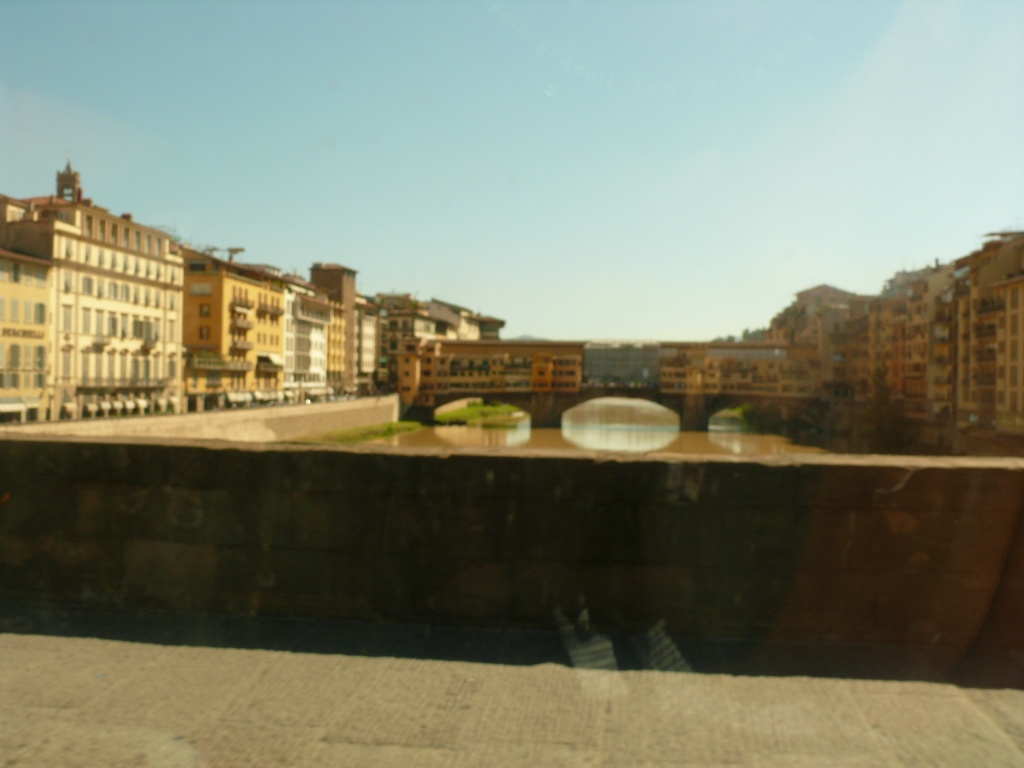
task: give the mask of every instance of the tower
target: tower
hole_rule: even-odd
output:
[[[82,191],[80,177],[80,173],[73,170],[69,156],[65,170],[57,172],[57,197],[61,199],[73,202],[79,202],[82,198]]]

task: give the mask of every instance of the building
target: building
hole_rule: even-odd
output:
[[[341,306],[344,320],[337,326],[344,329],[342,338],[335,340],[334,344],[340,344],[341,353],[335,352],[335,363],[342,367],[333,369],[335,373],[341,372],[340,379],[332,383],[332,388],[352,392],[356,391],[358,375],[354,362],[357,358],[357,350],[359,335],[359,327],[357,319],[357,309],[356,270],[341,265],[317,262],[310,269],[310,282],[320,290],[326,293],[330,300]]]
[[[380,308],[379,341],[379,355],[377,361],[377,380],[379,385],[389,389],[398,387],[398,358],[404,348],[407,340],[428,340],[437,338],[436,321],[432,318],[423,303],[413,298],[411,294],[388,294],[378,293],[375,298],[375,302]]]
[[[51,287],[50,283],[51,261],[0,249],[0,423],[34,421],[47,418],[51,412],[54,393],[52,367],[52,313],[50,309]]]
[[[346,360],[346,342],[348,337],[346,322],[347,312],[342,304],[332,298],[328,298],[331,320],[327,330],[326,382],[331,394],[355,390],[355,379],[346,375],[350,364],[350,359]],[[357,315],[353,312],[353,318]]]
[[[791,345],[780,342],[666,342],[661,345],[659,387],[663,393],[706,397],[719,395],[809,399],[820,397],[822,392],[821,362],[816,347]]]
[[[582,383],[584,347],[583,342],[461,340],[433,340],[410,337],[405,339],[398,360],[398,392],[403,403],[434,407],[438,398],[452,395],[479,396],[499,398],[506,393],[555,392],[578,392]]]
[[[300,402],[321,400],[334,392],[327,384],[327,362],[328,336],[332,320],[332,305],[328,295],[312,284],[295,275],[284,275],[286,332],[285,337],[285,377],[284,384],[286,400]]]
[[[180,407],[182,285],[184,281],[181,258],[171,250],[170,238],[161,230],[136,223],[130,213],[115,215],[84,197],[79,174],[69,164],[57,174],[56,195],[20,200],[1,196],[0,248],[51,263],[49,304],[52,317],[49,345],[53,393],[46,406],[47,418],[105,417],[114,415],[177,411]]]
[[[654,387],[658,385],[661,354],[661,347],[658,342],[648,341],[592,341],[585,345],[583,380],[586,386],[597,386]]]
[[[185,265],[184,344],[187,352],[184,381],[188,411],[197,411],[249,405],[253,403],[284,400],[284,285],[281,279],[234,261],[233,257],[225,260],[214,257],[211,252],[199,252],[184,246],[181,251]]]
[[[364,395],[376,390],[375,374],[377,369],[378,347],[378,337],[380,318],[380,306],[363,295],[356,294],[356,319],[357,329],[355,366],[357,391]]]

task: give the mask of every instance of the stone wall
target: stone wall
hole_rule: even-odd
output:
[[[495,626],[552,627],[556,605],[570,613],[583,596],[595,627],[640,632],[659,620],[680,637],[805,644],[810,648],[847,644],[917,648],[915,676],[942,676],[994,649],[1018,653],[1024,640],[1024,532],[1019,530],[1024,488],[1024,461],[1009,459],[941,459],[812,455],[763,460],[592,455],[177,443],[51,441],[38,437],[0,441],[0,598],[252,614],[288,614]]]
[[[0,428],[0,439],[27,435],[54,436],[62,435],[103,438],[184,438],[224,440],[239,442],[268,442],[291,439],[317,433],[394,422],[398,419],[399,406],[397,394],[334,402],[234,409],[187,414],[87,419],[52,422],[35,422]]]

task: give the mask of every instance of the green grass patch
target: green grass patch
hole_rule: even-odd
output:
[[[444,425],[461,424],[473,426],[496,427],[506,426],[518,419],[522,411],[514,405],[499,403],[492,404],[476,404],[440,415],[435,415],[435,422]]]
[[[395,422],[326,432],[298,439],[299,442],[335,443],[342,444],[354,444],[416,431],[424,426],[420,423],[408,421]]]

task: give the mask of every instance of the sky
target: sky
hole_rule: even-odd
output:
[[[158,2],[6,0],[0,25],[0,193],[16,196],[49,194],[68,153],[94,203],[168,229],[195,246],[245,247],[240,259],[307,273],[315,260],[356,268],[360,292],[396,291],[451,301],[508,321],[503,335],[564,339],[706,339],[764,326],[803,289],[825,282],[858,293],[876,293],[893,272],[956,259],[980,246],[987,232],[1024,228],[1024,1],[1008,0],[609,1],[337,2]]]

